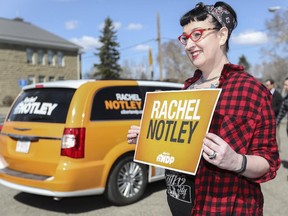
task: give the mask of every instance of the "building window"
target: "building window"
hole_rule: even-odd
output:
[[[53,76],[49,76],[48,81],[50,82],[55,81],[55,77]]]
[[[64,76],[60,76],[59,75],[58,80],[64,80]]]
[[[43,75],[39,75],[38,80],[39,83],[41,83],[45,82],[45,76]]]
[[[27,59],[27,63],[31,64],[35,64],[35,62],[34,51],[32,49],[28,48],[26,49]]]
[[[48,56],[48,65],[53,65],[54,66],[55,65],[55,61],[54,52],[50,50],[49,49],[47,54]]]
[[[27,85],[34,84],[35,82],[35,76],[33,75],[29,75],[27,79]]]
[[[65,66],[64,61],[64,54],[62,52],[58,51],[57,54],[57,62],[58,66],[63,67]]]
[[[41,65],[43,65],[44,61],[43,62],[44,56],[43,50],[38,50],[38,57],[37,61],[38,59],[38,64]]]

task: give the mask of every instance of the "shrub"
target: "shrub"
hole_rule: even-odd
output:
[[[3,106],[11,106],[14,100],[13,97],[8,95],[9,96],[5,96],[3,100],[2,99]]]

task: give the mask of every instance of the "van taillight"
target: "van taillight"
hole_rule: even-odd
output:
[[[84,158],[85,137],[85,128],[65,128],[63,134],[61,148],[61,156],[67,156],[73,158]]]

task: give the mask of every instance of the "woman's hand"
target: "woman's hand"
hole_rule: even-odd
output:
[[[209,163],[213,164],[222,169],[233,171],[239,170],[241,167],[243,158],[241,154],[239,154],[232,149],[229,144],[220,137],[218,135],[211,133],[207,133],[204,138],[203,143],[203,156]]]
[[[220,137],[215,134],[211,133],[207,133],[203,141],[203,156],[205,160],[214,165],[222,169],[233,171],[233,172],[241,170],[243,160],[243,156],[234,151],[229,145],[229,144]],[[269,171],[270,166],[267,160],[263,157],[255,155],[245,155],[247,159],[246,170],[240,175],[250,178],[257,178],[262,176]]]
[[[138,136],[140,132],[140,126],[138,126],[132,125],[128,131],[127,137],[129,145],[130,144],[136,144]]]

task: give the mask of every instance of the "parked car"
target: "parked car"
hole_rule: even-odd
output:
[[[134,81],[130,80],[112,81],[80,80],[76,81],[61,81],[36,84],[24,87],[22,91],[13,103],[4,123],[0,136],[0,155],[4,156],[0,162],[0,183],[5,186],[28,193],[50,196],[56,198],[104,194],[114,205],[126,205],[138,201],[145,191],[147,183],[163,179],[164,175],[163,169],[137,163],[133,161],[135,146],[127,143],[127,132],[131,125],[139,125],[145,98],[146,92],[161,90],[178,90],[182,88],[182,84],[152,81]]]
[[[0,117],[0,131],[2,130],[4,119],[5,117],[6,116],[1,114]]]

